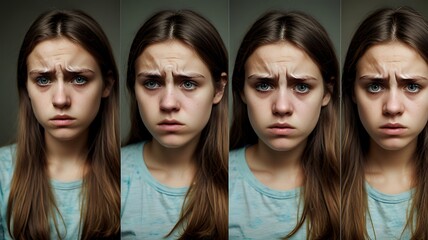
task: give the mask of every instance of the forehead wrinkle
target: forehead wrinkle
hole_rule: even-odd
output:
[[[396,80],[397,79],[398,79],[402,81],[405,81],[411,79],[419,80],[428,81],[428,78],[424,76],[415,74],[401,74],[395,73]]]
[[[49,69],[48,67],[44,67],[42,68],[37,68],[29,69],[28,72],[29,74],[38,73],[51,73],[56,71],[53,69]]]
[[[75,66],[71,65],[67,65],[65,68],[66,71],[71,73],[76,72],[94,72],[91,68],[87,67]]]
[[[26,62],[28,68],[41,69],[48,71],[49,71],[50,68],[48,63],[45,59],[40,57],[41,56],[34,56],[38,54],[35,54],[35,52],[33,56],[31,56],[33,53],[29,54],[31,55],[28,55]],[[31,57],[31,62],[30,60]]]
[[[250,65],[250,61],[247,60],[246,64],[245,62],[245,72],[248,73],[249,76],[263,76],[268,77],[272,76],[272,73],[270,68],[268,64],[264,59],[259,56],[257,56],[254,60],[253,58]]]
[[[196,68],[192,68],[191,63],[192,65],[192,61],[189,61],[178,58],[172,57],[174,58],[160,59],[158,63],[159,69],[159,71],[164,75],[170,73],[175,77],[181,76],[198,77],[203,77],[205,78],[204,74],[202,74],[200,69]]]
[[[137,71],[142,72],[149,72],[164,76],[169,75],[181,77],[202,77],[204,78],[209,77],[210,70],[196,53],[195,50],[180,42],[174,41],[166,41],[149,45],[142,53],[138,60],[137,67]]]
[[[68,57],[65,59],[56,56],[52,57],[46,57],[42,55],[32,57],[30,62],[30,57],[27,58],[27,66],[28,66],[37,70],[50,71],[50,72],[55,71],[56,68],[60,67],[60,69],[73,72],[78,71],[88,70],[93,71],[91,67],[97,66],[96,62],[86,56],[78,55],[72,57]],[[33,68],[31,65],[35,65]]]
[[[371,64],[370,64],[376,74],[375,74],[377,78],[389,78],[389,74],[385,65],[386,64],[381,64],[377,61]]]
[[[357,66],[357,71],[360,75],[364,75],[375,76],[378,78],[382,78],[386,77],[384,76],[386,71],[385,66],[382,66],[378,60],[374,56],[370,55],[365,55],[367,56],[364,56],[358,61]],[[368,59],[363,59],[366,58]]]

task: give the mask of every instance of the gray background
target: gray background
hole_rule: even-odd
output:
[[[1,113],[0,118],[0,146],[14,142],[17,128],[18,91],[16,85],[16,70],[19,50],[25,34],[32,23],[42,12],[53,9],[79,9],[84,11],[93,17],[102,27],[109,39],[117,61],[119,54],[120,39],[119,30],[119,17],[120,1],[116,0],[60,0],[44,0],[40,1],[22,0],[14,0],[12,1],[2,1],[0,4],[0,27],[2,34],[0,38],[0,70],[1,74],[0,83],[0,109]]]
[[[121,93],[121,102],[120,106],[121,116],[121,135],[123,140],[128,134],[130,122],[129,119],[129,97],[125,90],[126,88],[126,68],[129,51],[133,39],[138,30],[147,19],[160,10],[171,10],[190,9],[200,14],[210,21],[218,30],[228,50],[229,28],[228,30],[229,22],[229,4],[228,0],[205,1],[197,0],[146,0],[142,1],[136,0],[121,0],[121,23],[120,27],[121,37],[121,46],[120,67],[122,70]]]
[[[408,6],[413,8],[416,10],[428,20],[428,1],[424,0],[357,0],[341,0],[342,10],[342,16],[341,23],[342,21],[341,34],[341,48],[342,64],[345,58],[347,49],[349,45],[351,39],[354,33],[357,29],[359,25],[370,13],[379,8],[386,7],[393,7]]]

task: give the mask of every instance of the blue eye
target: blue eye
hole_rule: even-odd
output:
[[[143,84],[147,89],[151,90],[155,89],[160,88],[160,84],[157,81],[153,80],[148,80]]]
[[[186,80],[187,81],[183,81],[182,86],[185,90],[194,90],[196,88],[196,84],[194,82]]]
[[[74,84],[78,85],[82,85],[86,84],[88,80],[87,79],[86,77],[80,76],[76,76],[73,81]]]
[[[381,91],[383,90],[381,89],[383,89],[381,85],[377,83],[374,83],[370,84],[367,88],[368,92],[373,93],[377,93]]]
[[[270,84],[266,83],[260,83],[256,85],[255,89],[258,91],[264,92],[272,90],[273,88]]]
[[[47,77],[43,76],[40,76],[36,78],[36,84],[40,86],[46,86],[50,84],[51,82]]]
[[[296,84],[294,88],[294,92],[295,91],[299,93],[305,93],[309,92],[309,86],[307,84],[299,83],[300,84]]]
[[[413,83],[411,83],[406,86],[406,90],[411,93],[416,93],[420,91],[421,89],[420,85]]]

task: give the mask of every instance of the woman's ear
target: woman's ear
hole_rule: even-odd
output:
[[[331,96],[330,92],[327,91],[324,95],[322,101],[322,106],[324,106],[328,105],[329,101],[330,103]]]
[[[109,72],[106,77],[106,80],[103,87],[104,87],[102,95],[103,98],[108,97],[110,94],[111,90],[113,87],[115,80],[113,77],[111,72]]]
[[[331,99],[331,93],[333,90],[333,86],[331,84],[327,84],[326,87],[322,101],[322,106],[327,106]]]
[[[216,88],[215,91],[216,91],[213,100],[213,104],[218,104],[221,100],[224,94],[224,91],[227,84],[227,74],[223,72],[221,75],[220,84],[221,85],[220,88]]]

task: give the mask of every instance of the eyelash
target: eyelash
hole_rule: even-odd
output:
[[[78,75],[74,77],[72,81],[72,83],[79,86],[83,86],[83,85],[87,84],[88,80],[88,78],[84,76]],[[82,82],[76,82],[78,81],[84,81]]]
[[[182,88],[183,86],[183,89],[190,91],[196,89],[197,85],[196,82],[188,80],[184,80],[180,85]],[[191,86],[189,88],[185,87],[185,84],[191,84]]]
[[[274,88],[271,84],[264,82],[260,82],[262,83],[258,83],[255,85],[255,89],[260,92],[265,92],[273,90]],[[269,89],[262,89],[262,85],[263,87],[267,87]]]
[[[308,84],[302,83],[298,83],[294,86],[293,90],[298,93],[302,94],[306,94],[307,93],[310,91],[310,86]],[[303,91],[298,91],[297,88],[298,87],[301,86],[305,87],[305,90]]]
[[[183,88],[184,90],[191,91],[196,89],[198,85],[195,81],[187,80],[183,80],[180,84],[179,86]],[[159,81],[155,80],[146,80],[143,84],[144,87],[149,90],[153,90],[157,89],[161,87],[161,83]],[[191,85],[189,86],[185,86],[189,84]],[[151,86],[149,85],[154,84]]]
[[[303,83],[298,83],[294,85],[292,89],[297,93],[300,94],[305,94],[309,92],[310,90],[310,85]],[[274,88],[271,84],[264,82],[260,82],[262,83],[258,83],[255,85],[255,89],[259,92],[267,92],[273,90]],[[299,87],[305,87],[305,89],[303,90],[298,90],[297,88]],[[266,88],[261,88],[264,87]]]
[[[384,90],[386,88],[380,83],[371,83],[367,85],[367,91],[372,94],[376,94]],[[412,94],[416,94],[417,93],[422,89],[421,85],[414,83],[407,83],[404,89],[408,92]],[[409,90],[409,86],[416,87],[416,89],[415,91],[411,91]],[[377,90],[373,90],[372,87],[374,86],[379,87],[379,89]]]
[[[42,76],[38,76],[37,78],[36,76],[35,82],[38,86],[43,87],[49,86],[52,82],[49,78],[50,77]],[[88,78],[84,76],[78,75],[77,75],[72,79],[71,83],[78,86],[82,86],[88,83]],[[42,82],[43,81],[45,82]],[[83,82],[80,82],[81,81]]]
[[[410,83],[406,85],[406,90],[410,93],[411,93],[415,94],[419,92],[422,88],[419,84],[414,83]],[[417,88],[416,91],[409,91],[408,87],[410,86],[413,86]]]
[[[51,80],[44,76],[38,76],[40,77],[36,77],[35,82],[38,86],[44,87],[50,85],[52,83]],[[41,81],[48,81],[43,83]]]
[[[149,90],[153,90],[159,88],[160,88],[161,85],[160,84],[157,80],[147,80],[143,82],[143,86]],[[149,86],[149,84],[155,84],[155,86]]]
[[[384,89],[383,86],[382,87],[380,83],[371,83],[367,85],[367,91],[370,93],[374,94],[378,93]],[[373,90],[372,87],[374,86],[379,87],[379,89],[377,90]]]

